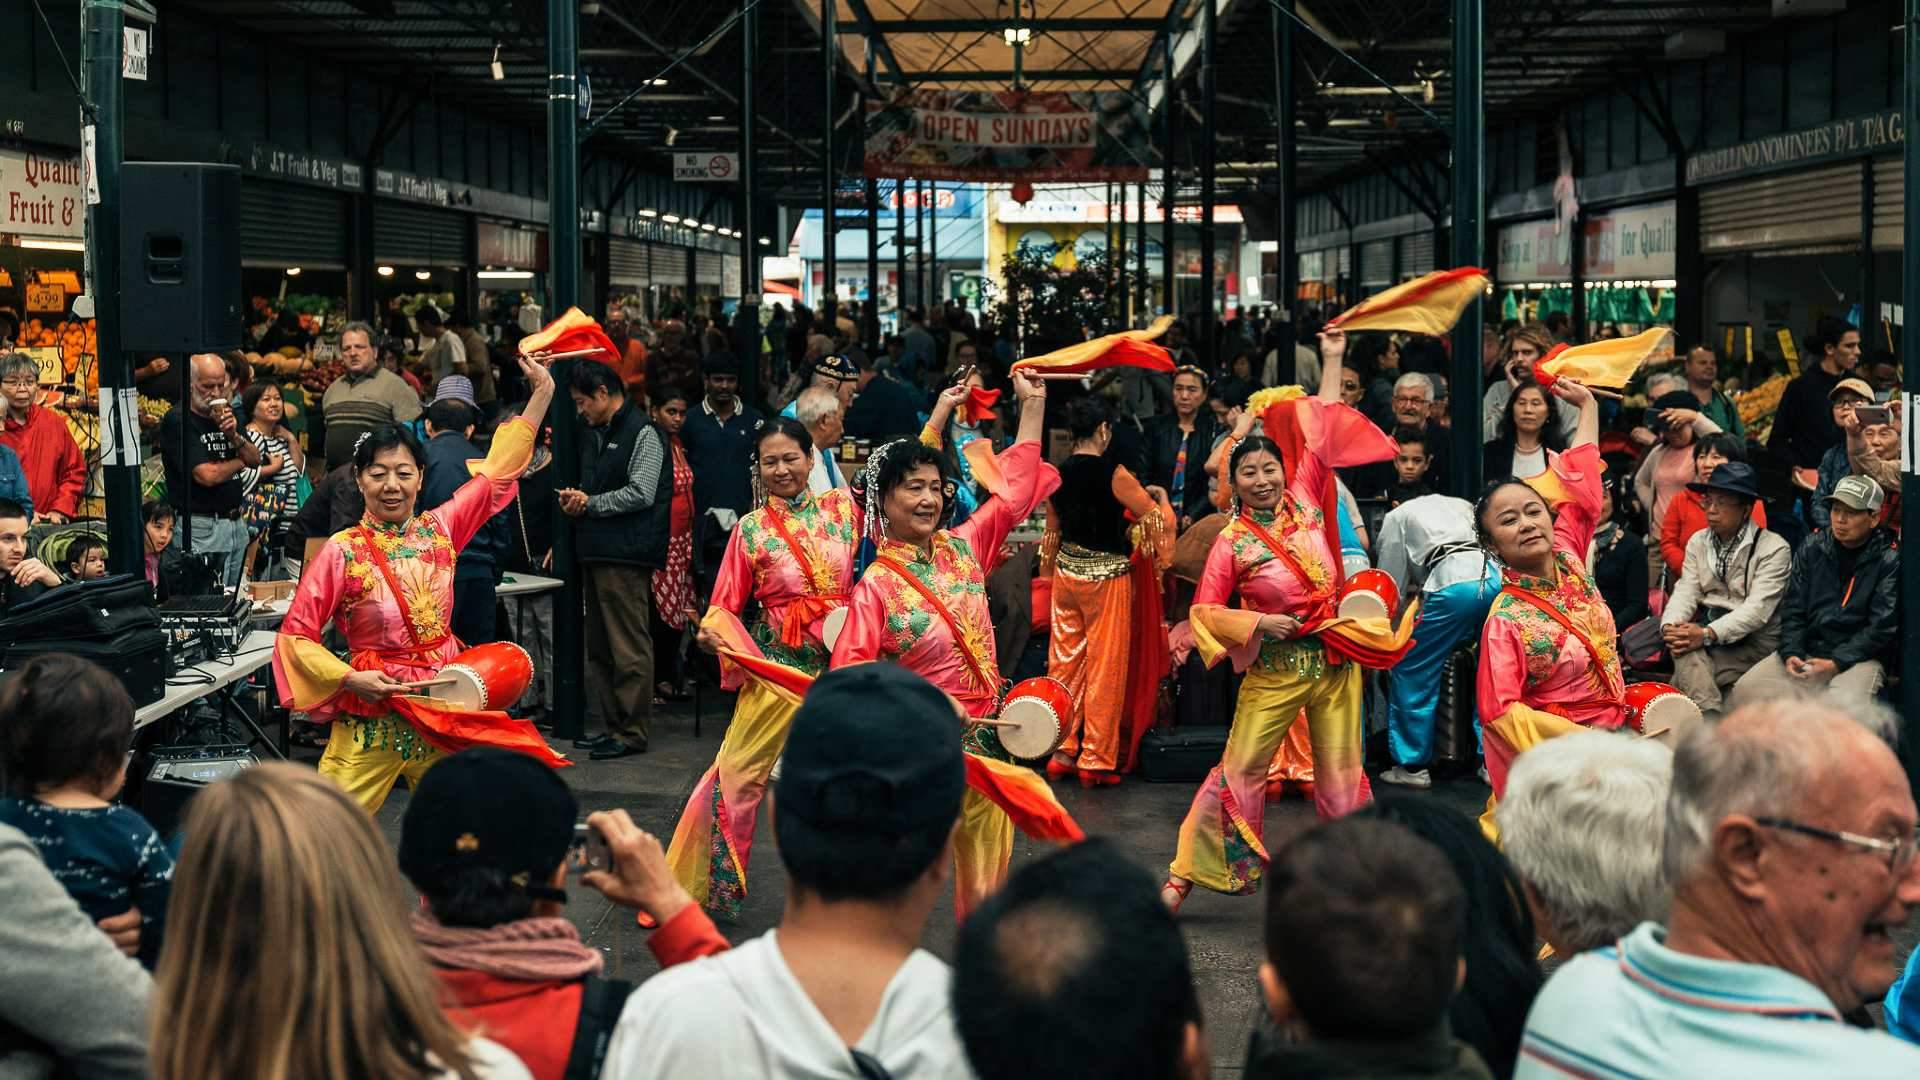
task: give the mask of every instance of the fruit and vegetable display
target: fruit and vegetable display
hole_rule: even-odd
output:
[[[1790,381],[1789,376],[1783,373],[1763,381],[1738,396],[1736,402],[1740,417],[1749,439],[1764,443],[1768,438],[1784,392]]]

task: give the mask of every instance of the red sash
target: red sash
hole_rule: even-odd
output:
[[[874,559],[874,564],[884,566],[903,579],[921,595],[946,624],[957,648],[981,690],[980,695],[990,700],[995,694],[997,682],[989,678],[980,660],[969,646],[958,621],[936,594],[900,563],[889,557],[881,556]]]
[[[766,516],[775,531],[793,555],[809,590],[808,595],[798,598],[787,606],[781,629],[781,642],[790,648],[798,648],[804,640],[806,627],[814,620],[845,604],[847,599],[846,593],[822,594],[811,592],[816,586],[813,564],[805,549],[796,542],[784,523],[785,512],[770,501],[766,507]]]
[[[1277,558],[1283,561],[1296,576],[1309,594],[1309,609],[1302,620],[1303,624],[1316,622],[1333,616],[1332,590],[1317,590],[1306,568],[1296,555],[1275,539],[1268,530],[1253,519],[1250,513],[1242,512],[1241,520],[1265,545]]]
[[[1602,686],[1611,685],[1605,671],[1598,669],[1600,654],[1595,648],[1588,634],[1584,631],[1555,606],[1533,592],[1509,584],[1502,588],[1502,593],[1532,605],[1558,623],[1586,649],[1589,659],[1589,668],[1597,671]],[[1611,695],[1603,695],[1557,706],[1560,710],[1602,705],[1617,707],[1625,707],[1622,697]]]

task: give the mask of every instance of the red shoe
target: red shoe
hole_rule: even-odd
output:
[[[1193,881],[1181,882],[1170,876],[1161,887],[1161,900],[1167,907],[1170,914],[1177,914],[1186,899],[1193,889]]]
[[[1315,788],[1314,781],[1296,781],[1295,784],[1296,789],[1304,800],[1311,803],[1315,797]]]
[[[1050,757],[1046,763],[1045,770],[1047,777],[1051,780],[1059,780],[1076,775],[1079,771],[1075,765],[1058,757]]]
[[[1121,782],[1121,777],[1117,772],[1105,770],[1079,770],[1079,784],[1086,789],[1091,789],[1095,787],[1116,785]]]
[[[1285,782],[1277,779],[1271,779],[1266,782],[1265,793],[1265,801],[1270,804],[1281,802],[1285,794]]]

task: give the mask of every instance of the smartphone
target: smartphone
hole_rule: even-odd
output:
[[[571,873],[579,874],[591,870],[611,870],[610,851],[604,838],[583,820],[574,826],[574,833],[569,853],[568,865]]]
[[[1871,405],[1861,404],[1854,407],[1854,415],[1862,426],[1884,425],[1892,423],[1892,414],[1890,408],[1884,405]]]

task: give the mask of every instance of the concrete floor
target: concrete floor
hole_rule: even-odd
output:
[[[1196,889],[1180,915],[1202,1004],[1216,1076],[1240,1076],[1249,1036],[1263,1012],[1256,977],[1262,938],[1263,897],[1226,897]],[[674,706],[655,716],[651,753],[610,762],[587,762],[561,771],[585,812],[625,807],[640,826],[666,840],[694,784],[711,762],[724,726],[728,703],[709,701],[700,738],[694,739],[691,706]],[[1173,853],[1177,827],[1194,792],[1191,784],[1155,784],[1132,778],[1117,786],[1087,792],[1072,784],[1055,784],[1055,791],[1087,833],[1109,837],[1156,876],[1163,875]],[[608,975],[640,981],[658,969],[641,929],[591,889],[574,886],[567,912],[588,942],[606,951]],[[738,920],[720,922],[721,931],[738,943],[777,925],[784,901],[785,878],[778,861],[777,846],[763,816],[750,877],[750,891]],[[1310,803],[1293,796],[1266,808],[1268,845],[1277,846],[1315,820]],[[1469,772],[1439,783],[1428,795],[1470,816],[1478,814],[1488,790]],[[955,934],[950,898],[942,900],[928,927],[923,945],[939,956],[950,957]],[[396,844],[408,794],[402,785],[377,815],[383,833]],[[1046,849],[1016,834],[1014,867]],[[1903,953],[1915,945],[1912,927],[1897,936]],[[300,750],[297,759],[317,762],[318,751]]]

